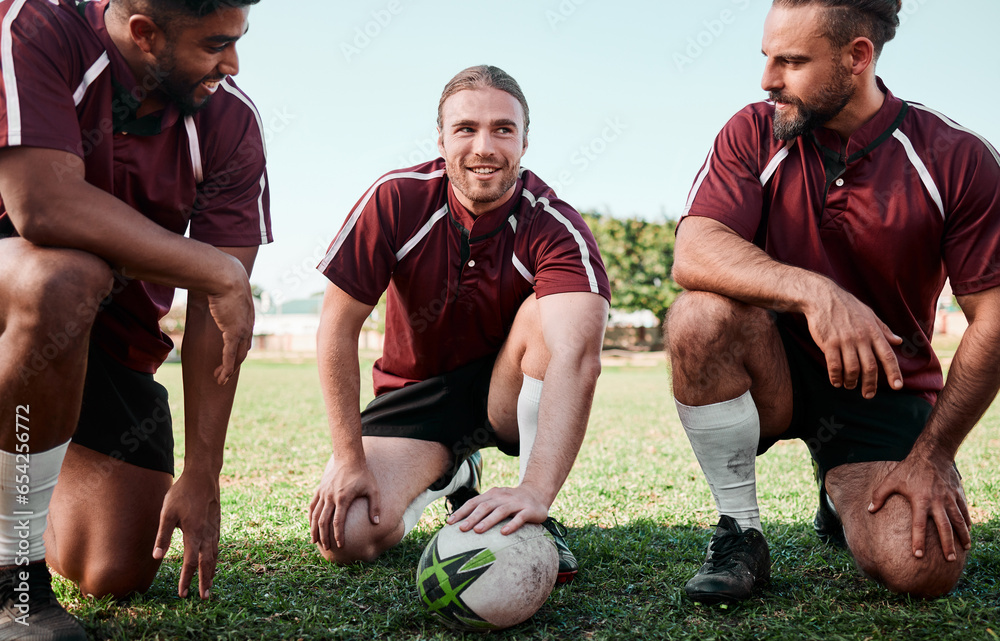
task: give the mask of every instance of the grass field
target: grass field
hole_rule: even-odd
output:
[[[858,576],[847,553],[820,545],[810,527],[817,500],[806,449],[799,441],[780,444],[758,461],[758,483],[765,528],[774,562],[772,583],[762,597],[729,608],[694,605],[683,596],[682,586],[700,564],[716,513],[705,483],[677,419],[663,367],[606,367],[601,377],[590,426],[579,460],[552,511],[571,529],[569,541],[584,568],[574,582],[557,590],[529,622],[493,637],[516,639],[894,639],[997,639],[1000,634],[1000,558],[997,454],[1000,449],[1000,404],[996,404],[963,447],[959,458],[974,519],[974,547],[964,580],[950,597],[924,603],[895,596]],[[95,639],[462,639],[436,623],[421,611],[413,580],[420,551],[445,518],[443,505],[433,504],[413,534],[375,564],[336,568],[324,562],[308,541],[307,506],[330,450],[315,365],[250,361],[245,365],[229,435],[222,481],[223,525],[218,573],[210,602],[176,597],[180,556],[179,535],[149,594],[124,604],[83,599],[74,586],[59,579],[56,591]],[[515,483],[516,460],[487,449],[484,485]],[[180,366],[166,365],[158,377],[171,390],[175,424],[181,425]]]

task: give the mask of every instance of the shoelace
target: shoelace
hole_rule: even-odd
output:
[[[712,543],[712,556],[710,561],[714,568],[721,570],[733,568],[736,564],[735,556],[746,547],[747,532],[740,533],[728,533],[721,536]]]
[[[553,536],[564,537],[568,534],[568,530],[565,526],[555,519],[548,516],[542,524]]]

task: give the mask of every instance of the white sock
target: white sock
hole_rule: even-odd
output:
[[[50,501],[69,442],[43,452],[12,453],[0,451],[0,566],[26,565],[32,562],[43,560],[45,556],[44,534]]]
[[[729,516],[736,520],[744,530],[750,528],[762,530],[756,493],[755,472],[756,453],[760,437],[759,415],[751,395],[748,391],[739,398],[711,405],[692,407],[675,401],[680,419],[708,483],[720,514]]]
[[[543,381],[531,377],[525,374],[523,378],[522,387],[518,397],[517,408],[517,418],[519,437],[519,483],[523,481],[534,442],[537,434],[539,409],[543,385]]]
[[[446,487],[440,490],[426,490],[415,498],[403,513],[404,537],[415,527],[425,509],[434,501],[450,494],[471,481],[472,475],[470,465],[467,460],[460,468],[451,481]]]

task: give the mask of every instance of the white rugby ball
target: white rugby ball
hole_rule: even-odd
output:
[[[487,630],[502,629],[521,623],[533,615],[547,599],[555,584],[558,570],[558,555],[553,536],[539,524],[526,524],[510,535],[503,535],[500,531],[509,518],[484,533],[462,532],[457,524],[444,526],[430,541],[422,554],[417,572],[417,586],[420,597],[426,609],[449,626],[464,630]]]

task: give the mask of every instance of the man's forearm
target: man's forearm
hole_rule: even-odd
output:
[[[183,237],[162,227],[112,195],[86,182],[78,158],[65,152],[28,148],[5,149],[0,157],[2,196],[13,224],[24,239],[40,246],[78,249],[101,257],[113,266],[124,270],[127,276],[145,281],[220,295],[239,286],[246,276],[231,257],[209,245]],[[64,163],[68,170],[53,180],[51,166]]]
[[[599,358],[596,364],[590,359],[578,360],[553,356],[546,372],[539,411],[538,430],[532,449],[522,485],[536,491],[547,506],[551,506],[572,469],[585,436],[600,367]]]
[[[335,318],[324,314],[318,333],[319,371],[321,388],[326,406],[334,459],[362,463],[365,459],[361,437],[360,406],[360,368],[358,356],[358,338],[350,336],[353,332],[344,332],[344,327],[338,327]]]
[[[828,279],[814,272],[780,263],[721,223],[704,217],[689,217],[684,220],[679,230],[675,246],[674,279],[680,286],[689,290],[713,292],[757,307],[781,311],[805,313],[810,302],[823,298],[820,294],[832,284]]]
[[[204,295],[192,293],[188,301],[188,311],[183,343],[183,376],[185,419],[185,474],[189,471],[217,479],[223,466],[224,447],[239,375],[238,369],[226,385],[218,385],[212,372],[221,364],[222,336],[208,311],[208,304]]]
[[[1000,387],[1000,323],[984,318],[970,324],[963,337],[950,367],[948,378],[925,428],[912,450],[916,454],[953,461],[962,442],[995,398]]]

